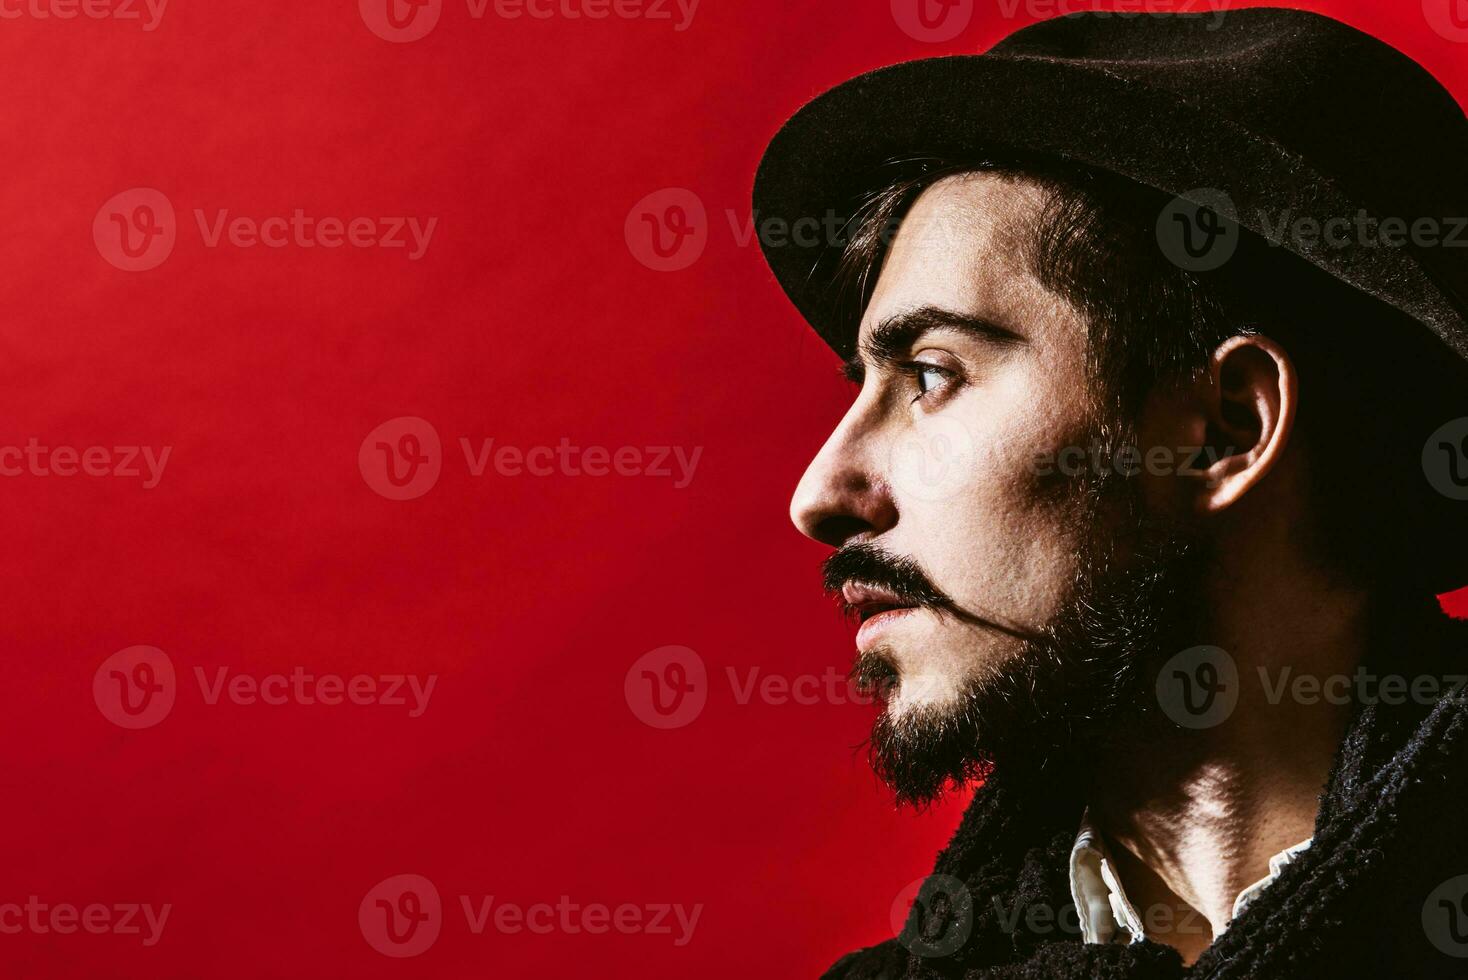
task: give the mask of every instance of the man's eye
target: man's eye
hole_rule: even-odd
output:
[[[955,377],[954,372],[930,363],[920,362],[915,362],[907,366],[910,374],[913,379],[920,398],[945,387],[952,383]]]
[[[920,390],[925,393],[942,386],[948,378],[948,372],[939,368],[929,366],[919,368],[917,376]]]

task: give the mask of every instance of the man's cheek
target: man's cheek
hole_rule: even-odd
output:
[[[983,461],[975,428],[957,415],[929,417],[893,439],[888,451],[887,471],[892,488],[898,499],[933,505],[953,503],[971,494]]]
[[[1078,568],[1079,542],[1063,516],[1050,509],[1026,504],[992,507],[977,507],[944,523],[930,525],[917,557],[929,555],[923,566],[937,584],[965,610],[1008,629],[1024,633],[1040,632],[1061,604]],[[978,640],[991,646],[1003,638],[1003,633],[995,632]]]

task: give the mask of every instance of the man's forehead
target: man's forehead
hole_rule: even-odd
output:
[[[945,178],[923,192],[908,211],[886,254],[876,286],[861,325],[862,337],[887,318],[921,307],[934,307],[979,316],[1001,323],[1013,318],[1029,319],[1036,304],[1052,306],[1054,298],[1030,271],[1029,258],[1034,229],[1047,200],[1043,187],[1025,178],[989,173],[973,173]]]

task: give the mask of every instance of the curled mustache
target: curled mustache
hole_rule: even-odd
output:
[[[844,584],[858,582],[890,591],[906,604],[932,608],[947,608],[953,605],[952,599],[930,581],[919,565],[912,559],[893,555],[872,544],[860,543],[841,547],[824,561],[822,568],[824,590],[839,600]]]

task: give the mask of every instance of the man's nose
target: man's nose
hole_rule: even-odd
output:
[[[860,438],[848,424],[849,418],[834,432],[808,467],[794,492],[790,509],[791,519],[798,529],[808,537],[837,548],[859,536],[873,537],[891,528],[897,521],[897,511],[876,459],[881,455],[870,439]]]

